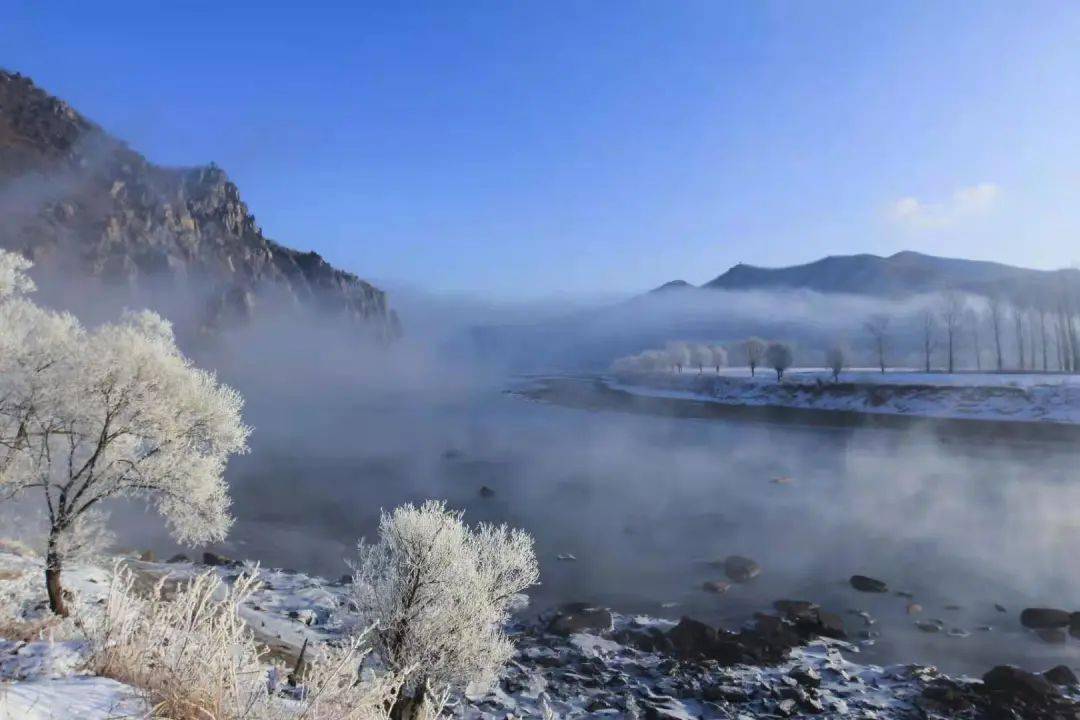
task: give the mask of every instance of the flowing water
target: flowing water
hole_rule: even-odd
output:
[[[544,583],[532,593],[534,610],[565,601],[587,600],[630,612],[675,617],[685,614],[733,628],[780,598],[809,599],[842,614],[850,633],[880,634],[863,647],[863,658],[877,662],[924,662],[952,672],[982,673],[991,664],[1010,662],[1034,669],[1080,662],[1080,639],[1054,645],[1020,628],[1017,616],[1026,605],[1080,610],[1076,554],[1080,546],[1080,472],[1074,443],[942,438],[923,428],[822,427],[725,419],[695,419],[573,408],[533,401],[494,389],[439,402],[354,405],[279,420],[278,430],[303,422],[301,438],[276,431],[272,422],[255,436],[254,452],[230,468],[238,520],[225,551],[336,578],[359,536],[373,533],[380,509],[435,496],[466,512],[466,519],[505,522],[528,529],[536,538]],[[755,559],[763,569],[760,576],[719,596],[700,589],[704,581],[725,578],[710,562],[735,554]],[[854,591],[847,581],[854,572],[886,580],[891,591],[875,596]],[[931,635],[914,627],[915,619],[941,619],[945,630]],[[924,611],[912,616],[896,590],[911,592]],[[969,636],[949,636],[950,628]]]

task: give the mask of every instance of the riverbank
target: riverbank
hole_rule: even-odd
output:
[[[810,374],[778,383],[765,377],[753,378],[662,373],[658,374],[569,376],[533,378],[511,391],[523,397],[571,407],[700,419],[733,419],[784,424],[839,427],[921,428],[940,436],[981,437],[1026,440],[1080,441],[1080,387],[1072,383],[1048,386],[913,385],[898,381],[872,383],[826,382]]]
[[[1044,675],[1006,667],[992,669],[981,680],[943,675],[931,667],[907,664],[882,667],[858,662],[858,646],[851,643],[842,618],[808,602],[779,601],[737,631],[721,630],[687,618],[679,620],[625,615],[581,602],[519,620],[509,629],[517,651],[493,688],[457,698],[450,715],[471,720],[524,717],[596,718],[611,717],[673,718],[796,717],[818,715],[840,718],[1074,718],[1080,716],[1080,693],[1070,670],[1059,667]],[[79,642],[27,638],[0,640],[0,719],[55,718],[75,707],[86,720],[147,717],[134,688],[81,672]],[[332,581],[287,570],[263,570],[261,588],[244,604],[243,617],[260,639],[273,647],[278,660],[294,661],[304,643],[335,642],[347,632],[348,578]],[[211,567],[228,584],[253,567],[209,556],[213,566],[177,558],[171,564],[125,559],[127,566],[148,582],[164,576],[180,580]],[[69,570],[69,582],[88,602],[96,602],[107,588],[107,570],[81,565]],[[0,566],[8,573],[39,570],[36,560],[0,552]]]

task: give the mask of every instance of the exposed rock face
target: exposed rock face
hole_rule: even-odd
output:
[[[0,70],[0,247],[21,252],[46,268],[55,267],[66,273],[81,273],[110,285],[142,292],[162,286],[206,307],[200,324],[212,328],[247,320],[271,308],[303,307],[352,319],[385,339],[399,334],[398,322],[382,291],[350,273],[335,269],[314,252],[298,252],[265,238],[234,184],[219,167],[163,168],[152,164],[60,101],[35,86],[28,78]]]

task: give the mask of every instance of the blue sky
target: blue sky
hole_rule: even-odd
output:
[[[831,254],[911,249],[1049,268],[1080,260],[1080,2],[587,2],[243,3],[85,3],[8,0],[0,30],[1,64],[28,75],[158,163],[183,165],[217,162],[235,179],[267,235],[384,283],[502,298],[599,297],[643,290],[674,278],[704,283],[736,262],[782,266]]]

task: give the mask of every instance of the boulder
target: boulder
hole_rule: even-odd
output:
[[[741,583],[746,582],[760,575],[761,571],[761,567],[755,560],[741,556],[733,555],[728,557],[723,561],[723,565],[725,573],[731,580]]]
[[[154,563],[152,562],[156,562],[156,558],[155,553],[151,550],[147,549],[140,554],[139,559],[140,561]]]
[[[548,623],[548,631],[552,633],[565,636],[577,633],[601,633],[611,631],[613,627],[613,618],[610,610],[605,608],[593,607],[585,603],[572,603],[562,607]]]
[[[703,583],[702,588],[704,591],[716,594],[725,594],[731,587],[730,583],[719,580],[710,580]]]
[[[677,655],[688,658],[701,657],[712,657],[718,645],[719,634],[716,629],[702,622],[684,616],[677,625],[668,632],[667,636]]]
[[[1043,673],[1044,678],[1055,685],[1064,686],[1077,686],[1080,682],[1074,672],[1067,665],[1059,665]]]
[[[1050,644],[1065,644],[1068,638],[1068,634],[1064,628],[1041,628],[1034,631],[1037,636],[1043,641]]]
[[[817,605],[809,601],[799,600],[780,599],[773,602],[773,606],[776,610],[786,617],[793,618],[804,616],[813,610],[817,609]]]
[[[932,621],[924,620],[915,622],[915,626],[920,630],[927,633],[938,633],[942,631],[942,626]]]
[[[1071,635],[1075,638],[1080,638],[1080,613],[1076,612],[1070,614],[1069,633]]]
[[[174,555],[166,561],[171,564],[182,563],[187,563],[191,561],[186,554],[181,553]]]
[[[1012,666],[1003,665],[995,667],[986,673],[982,678],[987,691],[993,695],[1039,700],[1055,695],[1057,691],[1051,683],[1043,677]]]
[[[852,587],[860,592],[875,593],[884,593],[888,591],[887,584],[883,581],[863,575],[852,575],[849,581]]]
[[[796,667],[787,674],[794,679],[802,686],[807,687],[816,688],[820,686],[822,679],[821,674],[811,666],[806,667]]]
[[[240,563],[226,556],[211,552],[203,552],[203,564],[209,566],[220,566],[225,567],[239,565]]]
[[[1071,614],[1063,610],[1047,608],[1028,608],[1023,610],[1020,616],[1020,621],[1023,626],[1030,629],[1047,629],[1064,628],[1070,626]]]

